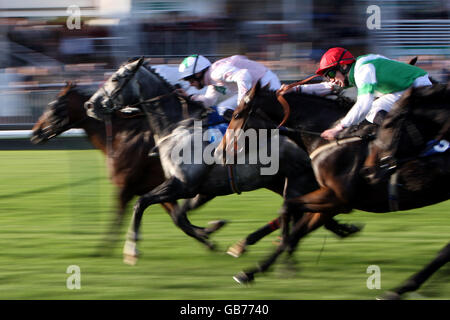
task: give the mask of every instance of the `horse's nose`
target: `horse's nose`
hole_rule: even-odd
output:
[[[43,141],[42,137],[42,133],[43,133],[41,128],[39,128],[32,130],[32,133],[30,139],[33,144],[38,144],[42,142]]]

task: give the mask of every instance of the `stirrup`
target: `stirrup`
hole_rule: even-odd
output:
[[[159,156],[159,151],[157,146],[153,147],[150,151],[149,150],[148,157],[153,158],[159,158],[160,154]]]

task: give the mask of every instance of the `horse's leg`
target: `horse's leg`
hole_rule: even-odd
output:
[[[272,254],[257,267],[246,271],[242,271],[233,277],[234,280],[242,284],[248,283],[254,280],[255,274],[258,273],[267,271],[269,268],[284,251],[288,250],[290,256],[291,256],[297,244],[302,237],[323,225],[330,217],[329,216],[325,216],[321,213],[307,213],[298,221],[297,221],[287,241],[282,240],[281,244],[277,248],[273,254]]]
[[[190,199],[185,200],[185,201],[182,205],[180,210],[180,214],[185,214],[190,211],[198,208],[202,206],[206,203],[215,198],[215,196],[211,195],[206,195],[200,194],[195,197]],[[196,227],[198,234],[203,233],[206,237],[223,227],[227,222],[226,220],[217,220],[208,222],[209,227],[205,228]]]
[[[171,216],[172,219],[177,226],[188,235],[194,238],[204,244],[210,249],[214,249],[214,244],[208,240],[210,234],[218,230],[226,224],[225,220],[221,220],[210,222],[210,226],[206,228],[199,227],[191,224],[191,223],[187,217],[187,210],[192,208],[196,208],[200,206],[210,200],[214,198],[214,196],[203,195],[199,195],[194,198],[189,199],[183,203],[182,207],[172,211]]]
[[[146,194],[141,196],[137,201],[134,207],[133,219],[129,230],[123,253],[124,253],[124,263],[134,264],[138,255],[136,244],[139,239],[139,228],[144,211],[149,206],[156,203],[171,202],[175,203],[177,199],[193,197],[185,191],[183,183],[175,177],[172,177],[161,184]],[[177,205],[174,205],[173,210],[171,210],[170,215],[176,224],[178,226],[189,235],[204,243],[209,247],[214,247],[205,238],[199,237],[196,233],[195,227],[188,221],[186,215],[177,213],[180,211]]]
[[[277,217],[265,225],[254,232],[250,234],[244,239],[237,242],[228,249],[227,253],[232,256],[237,258],[247,251],[247,246],[252,245],[271,233],[280,228],[280,217]],[[334,219],[330,219],[325,222],[324,227],[338,236],[342,238],[345,238],[358,232],[362,230],[363,225],[340,223]]]
[[[280,224],[282,231],[282,239],[280,243],[277,247],[274,253],[269,256],[266,260],[255,268],[245,271],[239,273],[233,277],[234,280],[242,284],[248,283],[254,280],[255,273],[263,272],[267,270],[286,249],[287,247],[289,237],[289,221],[295,216],[289,211],[293,206],[285,201],[281,210],[280,215]]]
[[[362,230],[364,226],[364,224],[351,224],[341,223],[336,220],[332,218],[328,220],[324,223],[324,227],[338,236],[342,238],[345,238],[354,234]]]
[[[392,290],[385,293],[380,299],[401,299],[401,295],[407,292],[415,291],[433,274],[439,269],[447,263],[450,262],[450,243],[445,246],[433,260],[421,270],[415,274],[400,286]]]
[[[115,216],[110,225],[107,233],[105,238],[102,242],[101,246],[99,249],[99,254],[102,255],[109,253],[114,247],[118,239],[118,235],[123,221],[128,202],[132,199],[134,195],[129,188],[125,187],[120,190],[118,194],[118,208]]]
[[[146,208],[152,204],[159,203],[172,203],[172,208],[164,207],[169,210],[171,216],[178,206],[177,206],[176,202],[180,189],[179,185],[180,185],[179,181],[173,178],[167,180],[149,192],[138,199],[135,205],[132,220],[127,235],[127,239],[124,246],[123,253],[125,263],[133,265],[137,262],[137,258],[139,254],[137,247],[137,243],[140,239],[140,235],[139,231],[143,214]]]
[[[129,229],[127,233],[127,239],[123,248],[124,262],[131,265],[135,265],[137,261],[139,254],[137,247],[137,241],[141,240],[140,233],[140,227],[142,218],[142,214],[137,215],[134,211]],[[172,213],[178,206],[176,202],[165,202],[160,205],[171,215]]]
[[[340,210],[345,213],[349,211],[336,196],[333,190],[325,187],[303,196],[287,200],[286,203],[295,203],[297,209],[301,212],[318,212],[327,211],[326,215],[322,213],[316,213],[308,215],[299,216],[296,211],[297,217],[301,217],[288,237],[284,232],[282,241],[273,254],[272,254],[257,267],[240,273],[233,278],[240,283],[247,283],[253,281],[256,273],[263,272],[267,270],[286,249],[294,250],[299,240],[305,235],[322,225]]]
[[[254,244],[269,234],[276,230],[280,228],[281,218],[277,217],[265,225],[249,235],[244,239],[239,241],[230,247],[227,252],[230,255],[237,258],[241,256],[246,250],[246,247]]]
[[[129,229],[127,233],[127,238],[123,250],[124,259],[123,261],[127,264],[131,265],[135,265],[137,261],[139,254],[137,247],[137,243],[141,238],[140,233],[140,229],[142,218],[142,213],[137,215],[135,210],[133,215]],[[172,213],[178,206],[176,202],[164,202],[160,205],[171,215]]]

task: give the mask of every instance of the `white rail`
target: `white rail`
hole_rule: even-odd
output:
[[[32,131],[30,130],[1,130],[0,133],[0,140],[13,139],[30,139],[31,137]],[[83,129],[71,129],[59,135],[58,137],[85,137],[86,135]]]

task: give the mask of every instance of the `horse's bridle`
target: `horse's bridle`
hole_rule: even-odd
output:
[[[125,108],[118,105],[114,102],[117,96],[135,75],[139,69],[143,62],[142,60],[134,69],[130,74],[126,75],[125,81],[116,89],[109,95],[104,86],[102,86],[102,90],[107,99],[106,101],[102,101],[102,105],[104,105],[106,110],[110,111],[107,113],[112,113],[120,109]],[[178,98],[182,107],[183,118],[189,118],[187,99],[180,95],[174,90],[168,93],[155,97],[140,101],[134,104],[124,107],[135,108],[140,108],[141,105],[146,104],[152,104],[157,103],[162,100],[171,96],[174,95]]]
[[[65,123],[64,125],[65,120],[69,121],[69,117],[68,115],[64,117],[64,120],[61,120],[57,114],[57,110],[60,105],[67,103],[67,95],[70,91],[70,90],[62,96],[48,103],[48,112],[51,112],[51,116],[49,117],[50,125],[56,132],[47,137],[47,139],[51,139],[59,134],[77,126],[88,118],[87,114],[79,120],[72,123]],[[56,117],[57,121],[51,119]]]

